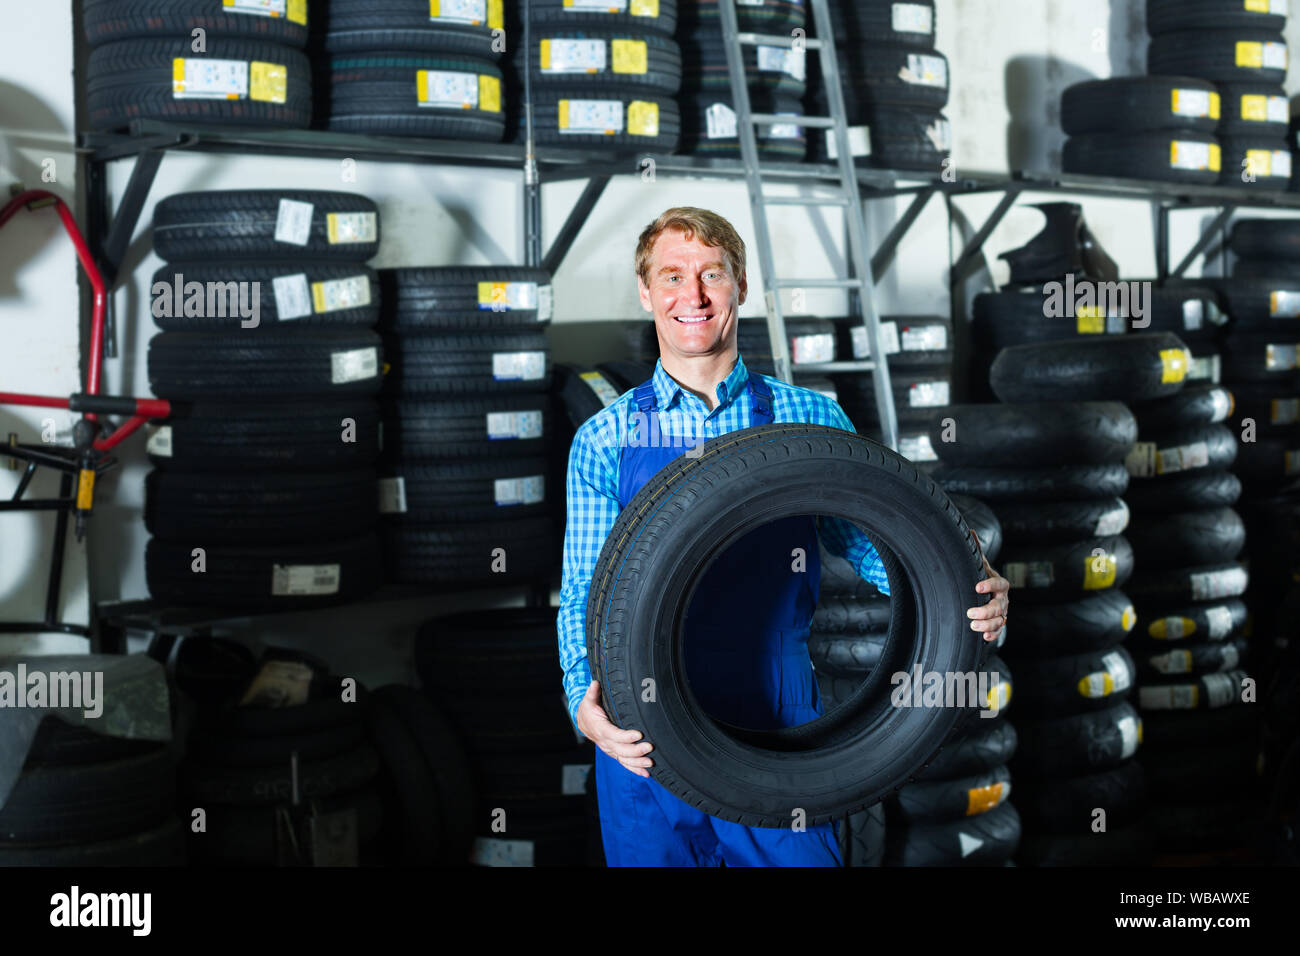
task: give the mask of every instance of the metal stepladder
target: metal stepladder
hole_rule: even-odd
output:
[[[897,418],[887,361],[880,360],[885,354],[879,317],[874,304],[874,279],[868,247],[867,229],[850,143],[838,62],[834,44],[827,0],[809,0],[817,33],[817,39],[777,34],[740,33],[735,0],[717,0],[728,64],[729,77],[763,283],[765,304],[776,377],[792,385],[789,345],[779,296],[782,289],[801,288],[844,289],[855,293],[873,360],[855,365],[858,370],[871,370],[883,444],[898,450]],[[849,260],[854,270],[854,277],[809,279],[777,278],[767,216],[768,205],[843,207],[849,240]],[[834,139],[839,183],[832,196],[822,198],[809,196],[781,197],[767,195],[759,160],[755,127],[791,124],[815,130],[831,129]],[[743,45],[794,47],[797,43],[821,56],[821,75],[831,116],[797,116],[752,113],[742,52]]]

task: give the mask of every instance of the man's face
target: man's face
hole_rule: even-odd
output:
[[[658,237],[652,250],[648,285],[637,276],[642,306],[654,316],[661,352],[685,358],[736,351],[738,307],[745,302],[746,279],[734,277],[722,248],[703,244],[696,238],[688,239],[678,230],[667,230]]]

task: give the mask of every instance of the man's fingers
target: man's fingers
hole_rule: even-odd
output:
[[[653,748],[649,743],[644,741],[634,742],[622,742],[607,736],[601,739],[604,751],[611,756],[618,758],[640,758],[651,752]]]

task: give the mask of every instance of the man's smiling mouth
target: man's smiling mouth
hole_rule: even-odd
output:
[[[713,316],[710,314],[688,314],[674,317],[675,321],[685,324],[699,324],[710,320]]]

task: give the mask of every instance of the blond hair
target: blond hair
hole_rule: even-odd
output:
[[[745,244],[729,221],[712,211],[695,207],[674,207],[665,211],[641,233],[636,249],[635,260],[636,274],[649,286],[651,257],[655,242],[662,233],[670,229],[682,232],[687,240],[694,238],[706,245],[723,249],[734,278],[738,282],[745,274]]]

